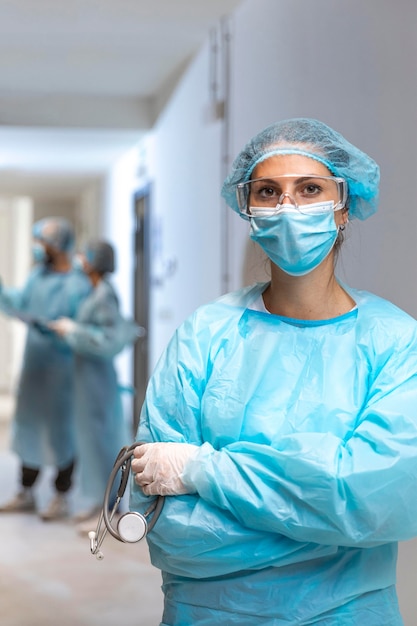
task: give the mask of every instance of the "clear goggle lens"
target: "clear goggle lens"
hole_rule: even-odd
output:
[[[254,179],[237,185],[237,199],[240,213],[247,218],[256,215],[275,215],[283,205],[291,205],[301,213],[308,214],[317,209],[311,205],[333,202],[333,211],[344,208],[347,200],[347,185],[345,180],[341,178],[311,175],[289,175]]]

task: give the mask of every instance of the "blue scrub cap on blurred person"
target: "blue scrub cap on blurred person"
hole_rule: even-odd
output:
[[[378,166],[374,160],[350,143],[340,134],[318,120],[305,118],[294,118],[275,123],[263,130],[249,141],[234,161],[231,172],[223,184],[222,195],[230,207],[239,213],[239,209],[236,194],[236,184],[249,181],[256,165],[272,156],[280,154],[298,154],[312,158],[324,164],[334,176],[344,178],[348,186],[348,201],[349,215],[364,220],[376,212],[378,204],[380,175]]]
[[[40,220],[34,223],[32,231],[33,237],[48,245],[49,245],[63,252],[70,252],[74,245],[74,233],[73,228],[70,222],[64,218],[56,217],[49,217]]]
[[[115,268],[115,256],[113,247],[108,242],[97,240],[95,240],[88,243],[85,250],[85,256],[90,266],[97,271],[104,274],[105,273],[113,272]]]

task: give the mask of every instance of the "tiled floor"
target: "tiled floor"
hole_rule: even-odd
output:
[[[162,613],[161,573],[150,565],[146,542],[133,545],[122,544],[108,536],[103,544],[104,559],[100,562],[90,555],[88,538],[78,536],[71,521],[43,522],[34,514],[0,514],[0,626],[158,626]],[[6,400],[0,398],[0,502],[4,502],[16,491],[18,466],[17,461],[8,448],[9,427],[6,419],[11,404]],[[40,501],[48,496],[49,480],[46,472],[39,485],[38,496]]]

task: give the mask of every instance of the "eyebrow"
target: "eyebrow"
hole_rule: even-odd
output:
[[[252,183],[260,181],[267,183],[271,183],[276,182],[276,179],[284,178],[288,178],[293,175],[279,175],[273,176],[260,177],[247,181],[248,183]],[[316,174],[309,174],[305,175],[301,175],[293,181],[296,183],[302,182],[310,179],[319,178],[325,178],[324,176]]]

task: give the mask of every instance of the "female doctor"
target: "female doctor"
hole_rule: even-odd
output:
[[[377,296],[342,285],[335,276],[335,259],[348,218],[366,219],[377,210],[379,169],[373,160],[323,123],[309,119],[291,119],[270,126],[251,140],[238,156],[222,189],[227,203],[249,221],[251,238],[263,248],[271,262],[271,281],[240,290],[198,309],[177,331],[152,376],[140,420],[138,439],[149,443],[136,448],[132,469],[135,475],[130,508],[143,512],[149,495],[168,495],[164,510],[148,539],[153,564],[162,570],[164,599],[163,625],[285,626],[315,624],[323,626],[398,626],[402,624],[395,590],[397,542],[417,536],[417,322],[395,306]]]

